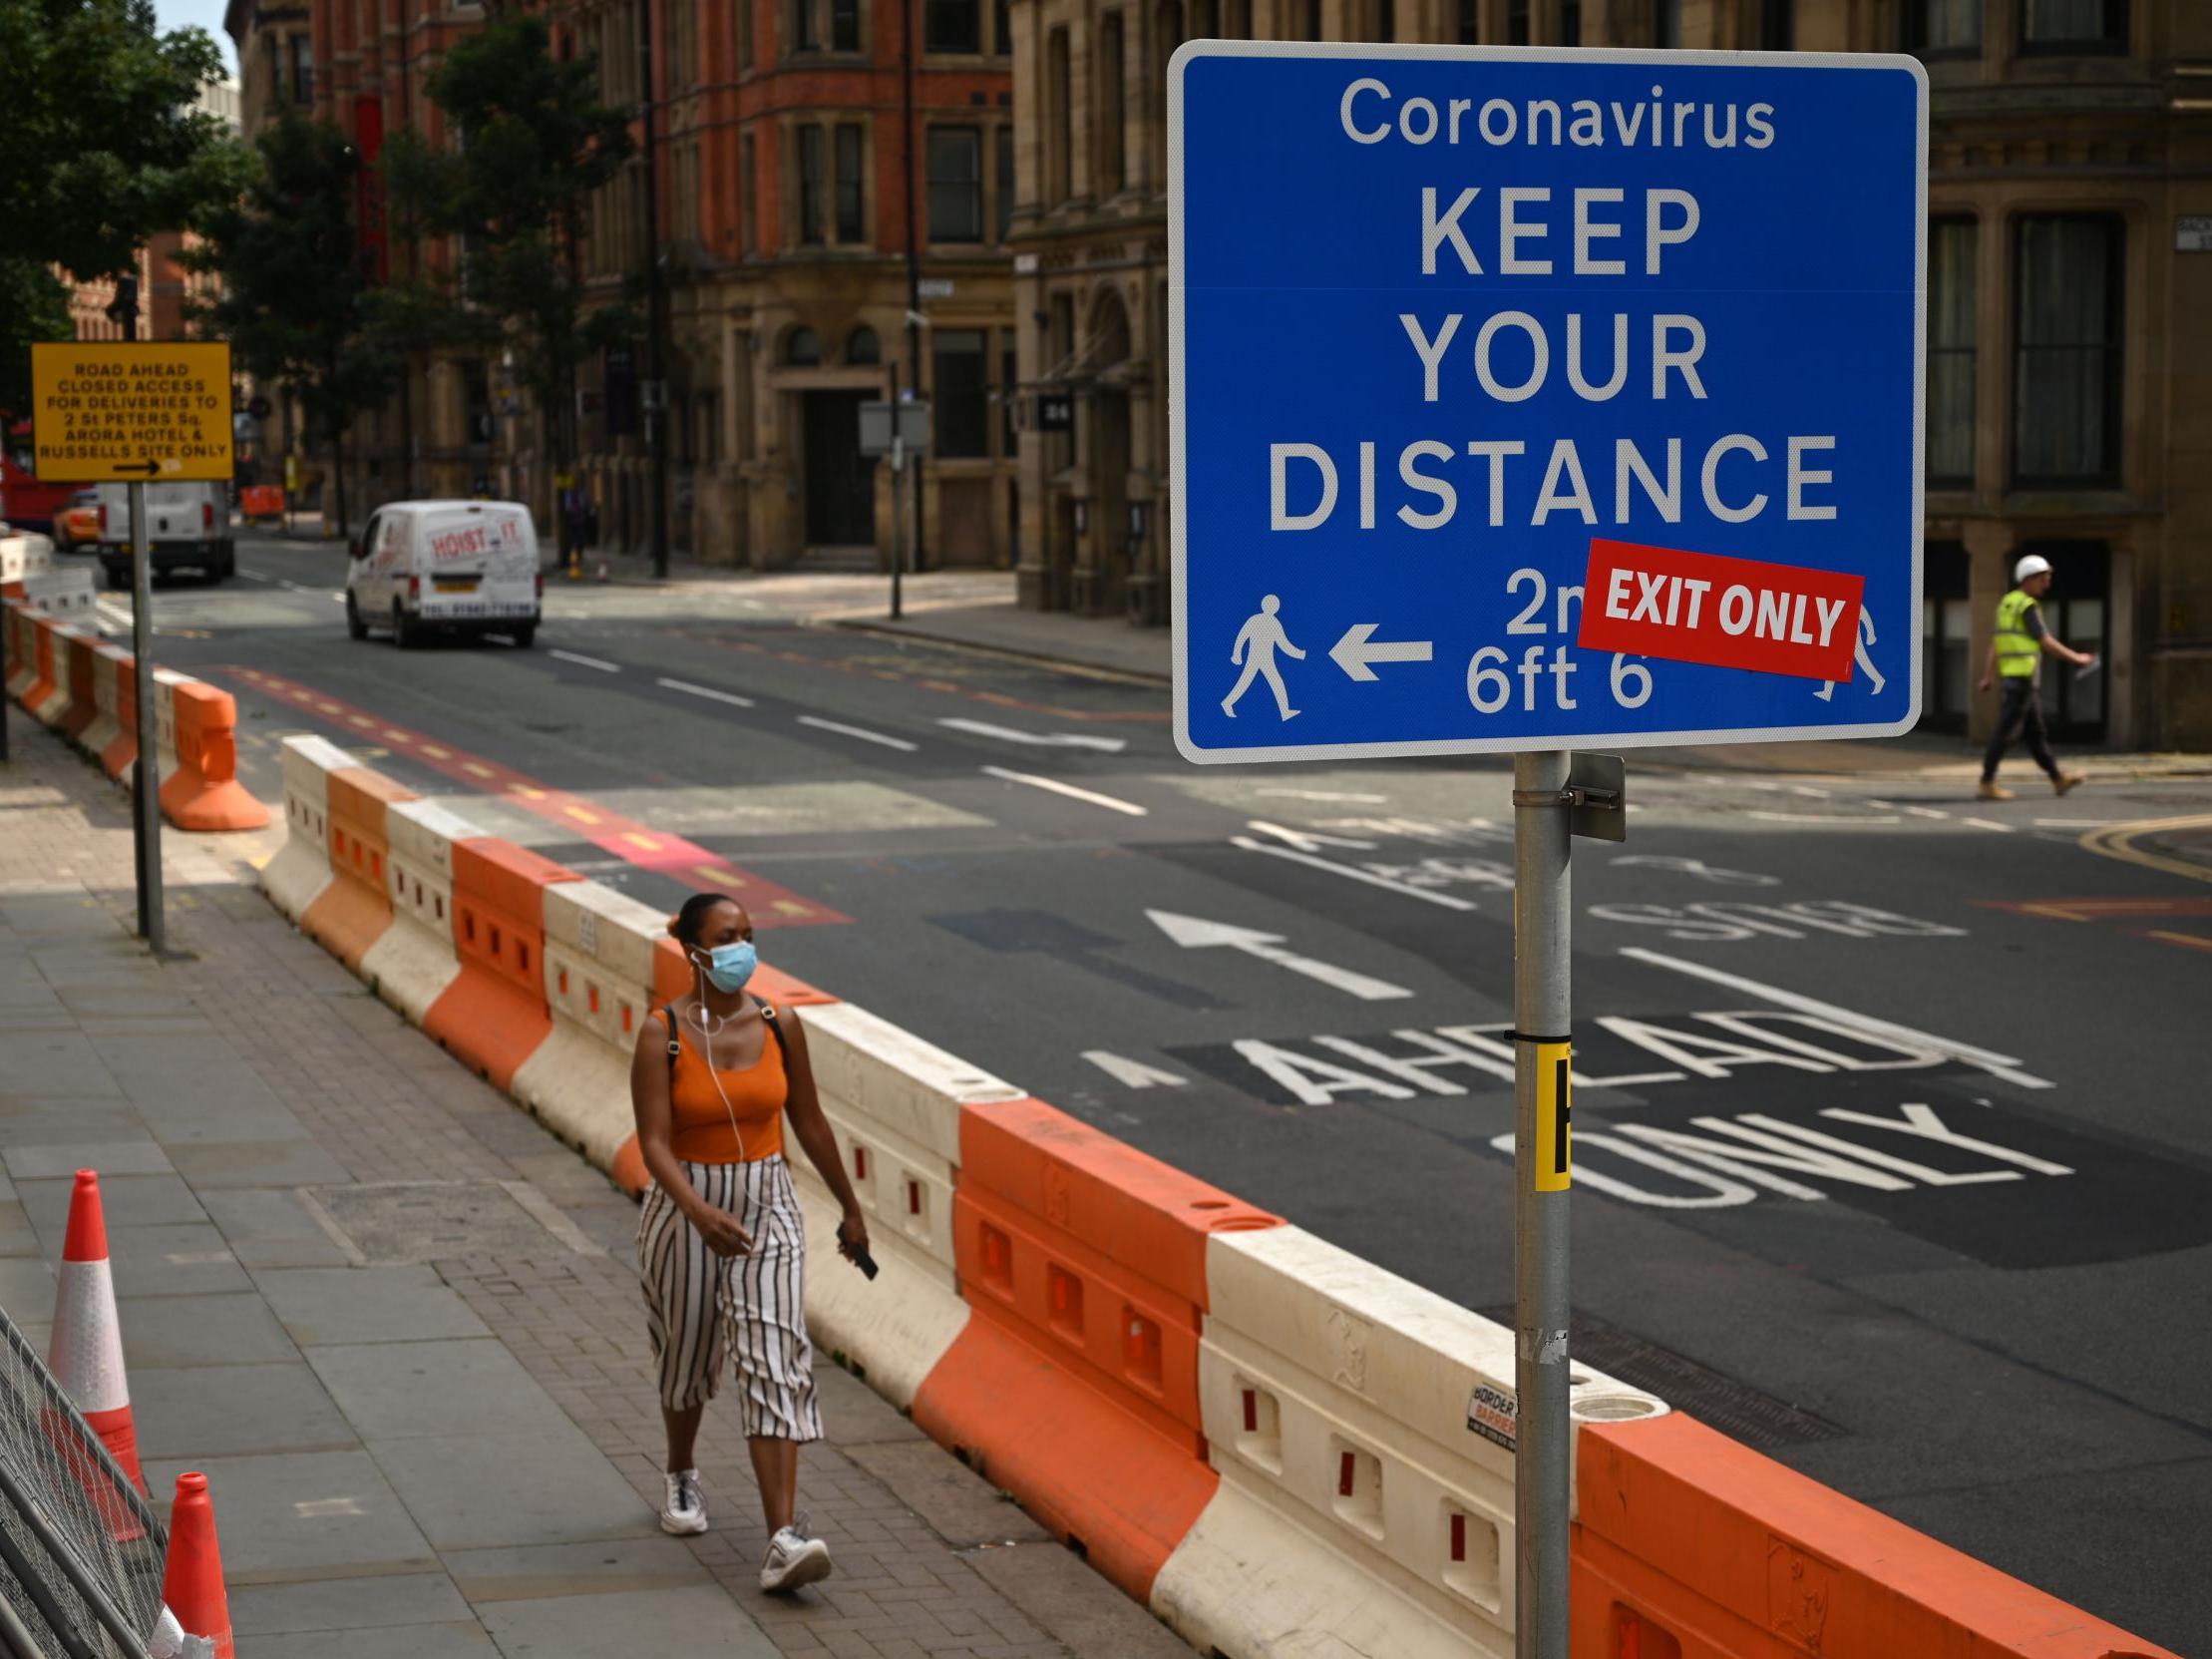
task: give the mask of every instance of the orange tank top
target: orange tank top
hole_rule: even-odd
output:
[[[780,1042],[775,1032],[764,1030],[762,1053],[751,1066],[719,1071],[719,1091],[696,1030],[684,1030],[671,1083],[672,1149],[679,1159],[706,1165],[758,1161],[783,1151],[782,1116],[789,1091]],[[732,1114],[743,1137],[732,1130]]]

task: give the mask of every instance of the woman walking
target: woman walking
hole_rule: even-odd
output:
[[[857,1262],[867,1260],[868,1230],[815,1089],[804,1031],[795,1015],[773,1009],[745,989],[757,965],[751,920],[736,901],[717,893],[690,897],[669,927],[694,970],[694,991],[647,1017],[633,1056],[631,1086],[639,1148],[652,1181],[639,1224],[639,1261],[667,1436],[666,1494],[660,1524],[671,1534],[703,1533],[710,1525],[692,1450],[706,1402],[716,1395],[726,1358],[737,1367],[741,1416],[771,1540],[759,1579],[766,1591],[789,1590],[827,1577],[833,1568],[827,1544],[806,1535],[794,1516],[799,1445],[822,1437],[804,1309],[805,1223],[783,1154],[785,1119],[844,1211],[838,1234],[840,1253]]]

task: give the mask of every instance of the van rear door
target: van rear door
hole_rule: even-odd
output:
[[[427,622],[458,622],[524,620],[536,615],[536,542],[526,511],[513,507],[472,504],[424,513],[415,524],[415,573],[420,578],[419,613]]]

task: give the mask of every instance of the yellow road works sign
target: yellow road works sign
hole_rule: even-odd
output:
[[[52,342],[33,344],[35,472],[42,480],[71,482],[228,480],[233,474],[230,348],[223,342]]]
[[[1538,1089],[1536,1157],[1534,1161],[1534,1189],[1540,1192],[1566,1191],[1571,1187],[1571,1045],[1567,1042],[1537,1042]]]

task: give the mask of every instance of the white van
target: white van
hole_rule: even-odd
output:
[[[345,600],[349,634],[358,640],[374,628],[389,628],[398,644],[410,647],[435,630],[504,634],[520,647],[531,646],[540,618],[543,585],[537,533],[529,509],[519,503],[455,500],[389,503],[377,509],[352,544]]]
[[[219,482],[155,482],[144,485],[152,573],[165,576],[181,569],[194,569],[215,582],[236,573],[227,484]],[[110,589],[127,589],[132,585],[133,537],[128,484],[112,482],[92,486],[91,501],[99,508],[97,551]]]

